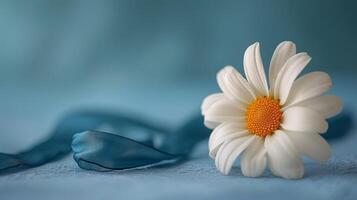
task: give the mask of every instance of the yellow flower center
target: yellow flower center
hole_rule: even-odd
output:
[[[280,108],[279,100],[276,100],[270,97],[261,97],[252,102],[248,107],[246,114],[246,124],[247,128],[250,132],[259,136],[264,137],[271,134],[280,127],[281,122],[282,118],[282,112],[280,111],[281,107]]]

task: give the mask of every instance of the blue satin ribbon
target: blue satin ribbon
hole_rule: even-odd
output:
[[[10,154],[0,153],[0,172],[15,172],[34,167],[62,158],[73,150],[73,158],[81,168],[91,170],[102,171],[127,169],[146,166],[155,164],[176,163],[186,158],[189,153],[196,143],[206,138],[209,134],[209,130],[203,126],[202,117],[198,116],[188,122],[178,129],[172,131],[162,125],[158,125],[147,122],[137,117],[115,113],[100,111],[79,111],[65,116],[58,124],[50,135],[49,138],[27,150],[16,154]],[[109,133],[95,130],[103,126],[110,126],[117,134]]]
[[[0,153],[0,173],[4,174],[16,172],[37,166],[60,159],[73,151],[73,157],[79,167],[89,170],[102,171],[119,170],[167,164],[175,164],[186,159],[196,144],[209,136],[210,131],[203,126],[203,118],[198,114],[176,130],[171,130],[160,124],[149,123],[139,118],[125,114],[100,111],[83,111],[75,112],[66,116],[60,121],[47,139],[27,150],[16,154],[10,154]],[[328,133],[324,135],[328,140],[332,140],[340,138],[346,135],[352,128],[352,119],[351,115],[347,113],[343,113],[330,121],[330,128]],[[114,133],[100,131],[104,126],[109,127]]]

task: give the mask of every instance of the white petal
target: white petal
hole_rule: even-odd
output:
[[[204,122],[204,124],[207,128],[212,129],[216,128],[216,127],[222,123],[218,122],[215,122],[209,121],[205,119]]]
[[[253,91],[250,87],[247,81],[242,76],[238,71],[231,66],[227,66],[218,72],[217,76],[217,80],[219,85],[221,89],[228,98],[242,102],[248,104],[253,100],[255,99],[255,95]]]
[[[211,106],[212,105],[217,102],[223,99],[226,99],[225,95],[222,93],[214,93],[216,94],[212,94],[206,97],[203,102],[201,106],[201,112],[203,116],[205,113]]]
[[[225,122],[216,127],[210,136],[209,141],[209,155],[213,158],[215,157],[218,149],[222,143],[233,139],[239,137],[246,136],[250,133],[245,129],[245,124],[242,124],[230,122]]]
[[[284,41],[277,46],[274,52],[270,63],[269,74],[269,79],[271,88],[272,90],[275,83],[275,80],[279,72],[282,68],[288,59],[292,56],[296,54],[296,46],[293,42],[289,41]]]
[[[260,46],[258,42],[257,42],[250,46],[249,46],[245,52],[244,57],[244,68],[247,80],[253,86],[260,96],[268,96],[269,92],[266,78],[260,52]]]
[[[283,118],[281,126],[285,129],[288,130],[294,131],[311,132],[315,132],[322,133],[326,132],[328,128],[328,124],[324,118],[324,116],[315,111],[308,108],[302,107],[292,107],[288,109],[283,113]]]
[[[297,149],[300,153],[305,155],[313,159],[322,163],[326,162],[330,157],[331,155],[331,150],[329,145],[319,134],[315,133],[305,133],[288,131],[284,131],[291,139]]]
[[[265,142],[265,147],[267,151],[268,157],[268,165],[272,173],[276,175],[284,178],[291,179],[301,178],[304,173],[304,168],[303,163],[296,149],[288,136],[282,131],[278,130],[273,134],[266,137]]]
[[[211,144],[213,145],[209,146],[209,156],[214,159],[215,159],[218,151],[221,147],[224,142],[228,142],[234,140],[234,139],[246,136],[249,134],[248,131],[242,131],[238,132],[235,132],[227,135],[223,137],[219,138],[219,140],[212,140]]]
[[[327,91],[332,86],[332,82],[331,79],[327,73],[321,72],[311,72],[297,79],[294,83],[285,106],[290,106],[300,102],[320,95]]]
[[[230,100],[222,99],[221,99],[210,106],[208,110],[207,109],[204,116],[205,120],[213,122],[218,122],[220,123],[228,121],[234,122],[245,121],[245,113],[246,105],[239,105],[239,102]]]
[[[239,155],[241,153],[246,149],[253,140],[255,138],[251,135],[249,135],[244,137],[240,137],[224,143],[222,144],[217,153],[215,161],[216,166],[220,172],[226,175],[229,173],[234,162]]]
[[[245,131],[246,133],[247,131],[244,123],[240,124],[241,123],[231,122],[224,122],[215,128],[211,134],[209,140],[209,146],[211,146],[215,143],[217,143],[217,139],[218,140],[223,137],[229,135],[233,133]]]
[[[294,105],[298,106],[305,107],[316,111],[324,116],[324,118],[330,118],[336,115],[342,111],[342,102],[340,98],[336,96],[332,95],[327,95],[329,96],[320,96],[308,99],[300,102]]]
[[[305,53],[298,53],[288,59],[278,74],[275,81],[274,90],[274,98],[279,99],[280,99],[281,106],[282,105],[283,105],[287,99],[294,81],[303,69],[304,69],[311,59],[312,58]]]
[[[242,156],[241,164],[241,168],[242,172],[245,176],[254,177],[260,176],[264,171],[266,167],[267,162],[266,151],[264,145],[264,141],[261,137],[255,136],[254,135],[255,139],[250,145],[244,152]]]

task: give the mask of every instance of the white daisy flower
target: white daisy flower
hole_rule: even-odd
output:
[[[238,155],[243,154],[240,162],[242,172],[245,176],[256,177],[261,175],[267,166],[274,175],[290,179],[303,177],[304,167],[301,155],[305,155],[322,163],[327,161],[331,154],[330,145],[319,135],[326,132],[328,128],[327,119],[339,113],[342,109],[341,99],[334,95],[322,96],[332,85],[329,75],[323,72],[312,72],[297,78],[312,58],[306,53],[296,53],[296,45],[292,42],[286,41],[278,45],[270,62],[269,77],[269,89],[261,58],[259,43],[255,43],[248,47],[244,55],[244,68],[246,79],[233,67],[227,66],[217,73],[218,84],[223,92],[210,95],[204,99],[201,107],[205,125],[210,129],[214,129],[209,139],[209,155],[214,159],[217,169],[224,174],[228,174]]]

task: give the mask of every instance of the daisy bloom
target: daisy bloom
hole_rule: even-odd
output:
[[[260,176],[268,165],[272,174],[289,179],[302,178],[304,173],[304,166],[301,157],[303,155],[311,158],[321,163],[326,162],[331,154],[330,145],[319,135],[327,131],[328,125],[326,119],[336,115],[342,110],[341,99],[333,95],[320,96],[333,86],[329,75],[318,71],[309,73],[297,78],[312,58],[306,53],[296,53],[296,45],[292,42],[286,41],[279,44],[275,50],[270,63],[269,76],[269,88],[261,58],[259,43],[255,43],[247,48],[244,55],[244,63],[245,79],[233,66],[228,66],[219,71],[217,75],[218,84],[222,92],[213,94],[205,98],[201,107],[205,125],[212,130],[209,140],[209,156],[215,160],[215,165],[221,173],[228,174],[238,156],[242,154],[240,165],[242,172],[245,176],[254,177]]]

